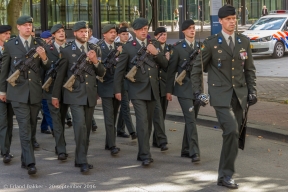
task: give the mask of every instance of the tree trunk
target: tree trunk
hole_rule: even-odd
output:
[[[10,1],[7,7],[7,23],[11,25],[12,26],[12,30],[11,33],[14,34],[18,34],[17,25],[17,20],[19,17],[21,13],[23,4],[23,0],[10,0]]]

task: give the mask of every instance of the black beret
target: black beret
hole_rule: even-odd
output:
[[[84,21],[79,21],[75,23],[72,29],[74,32],[80,30],[81,29],[88,28],[88,26],[86,22]]]
[[[0,28],[0,33],[4,33],[8,31],[11,31],[12,27],[9,25],[1,25]]]
[[[181,29],[183,31],[190,27],[191,25],[195,25],[195,22],[191,19],[187,19],[189,20],[185,20],[182,24]]]
[[[102,34],[104,34],[108,32],[112,29],[115,29],[116,31],[117,27],[115,24],[108,24],[104,26],[102,30]]]
[[[156,36],[160,33],[168,32],[166,31],[168,30],[164,27],[159,27],[155,30],[154,35],[155,36]]]
[[[53,34],[57,31],[62,28],[64,29],[64,26],[61,24],[57,24],[53,26],[50,31],[51,33],[52,34]]]
[[[123,32],[129,32],[129,29],[126,27],[122,27],[118,30],[118,34],[121,34]]]
[[[232,6],[227,4],[228,5],[225,5],[219,9],[218,13],[218,17],[220,18],[224,18],[231,15],[236,15],[236,12],[235,7]]]
[[[145,18],[140,17],[136,19],[135,19],[132,25],[132,27],[135,31],[136,30],[143,28],[144,26],[148,26],[148,20]]]
[[[33,23],[33,18],[30,16],[24,15],[22,16],[17,19],[17,23],[18,25],[22,25],[26,23]]]

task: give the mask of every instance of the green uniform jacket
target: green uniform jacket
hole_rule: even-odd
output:
[[[115,70],[113,65],[113,75],[110,71],[110,69],[106,69],[106,71],[105,75],[103,79],[104,81],[103,83],[99,81],[98,82],[98,93],[100,97],[108,97],[113,98],[114,96],[113,86],[114,84],[114,78]],[[108,48],[106,43],[104,42],[100,45],[99,46],[101,47],[102,57],[102,61],[107,57],[110,52],[109,48]],[[115,49],[117,49],[120,44],[116,43],[114,43]]]
[[[208,88],[210,96],[210,100],[211,106],[223,106],[227,107],[230,106],[233,90],[234,90],[243,109],[246,109],[248,93],[256,93],[256,78],[255,74],[256,70],[254,65],[250,47],[250,42],[247,37],[239,33],[235,33],[235,45],[233,53],[227,44],[221,32],[213,36],[208,37],[204,42],[204,44],[201,49],[204,72],[208,72]],[[201,77],[202,73],[201,60],[201,52],[197,58],[192,71],[192,79],[194,91],[201,91]],[[241,59],[241,55],[247,56]]]
[[[50,68],[49,61],[45,66],[39,57],[35,58],[34,61],[37,67],[38,71],[37,73],[30,69],[28,71],[28,77],[26,80],[24,77],[24,73],[21,72],[20,77],[16,80],[16,84],[14,87],[8,83],[7,83],[6,79],[16,71],[14,64],[21,59],[25,58],[26,50],[19,36],[18,36],[5,43],[3,57],[2,71],[0,77],[0,92],[6,92],[8,100],[17,102],[26,103],[30,100],[30,103],[33,104],[41,102],[42,98],[42,89],[41,72],[40,67],[42,66],[45,70]],[[39,46],[33,37],[32,38],[30,48],[37,47]]]
[[[84,82],[81,83],[79,78],[77,77],[73,86],[73,90],[71,93],[68,89],[64,89],[64,99],[63,104],[87,105],[87,100],[90,107],[96,106],[97,88],[96,79],[96,75],[102,77],[105,72],[104,66],[100,63],[97,68],[92,64],[92,69],[93,75],[89,75],[89,74],[83,71]],[[60,99],[61,97],[61,93],[63,84],[65,84],[64,79],[69,79],[73,73],[70,69],[77,60],[82,53],[74,41],[72,43],[61,50],[62,57],[60,63],[60,67],[57,73],[52,93],[52,97]],[[101,51],[99,46],[88,43],[89,45],[87,49],[90,50],[90,46],[93,46],[98,58],[101,57]]]
[[[189,57],[193,50],[192,49],[186,42],[187,41],[183,40],[178,42],[173,46],[173,47],[171,51],[171,56],[169,62],[168,72],[167,78],[166,93],[170,93],[178,97],[193,99],[194,99],[194,96],[192,88],[192,82],[190,77],[191,75],[190,73],[186,73],[186,75],[182,82],[184,83],[180,86],[176,81],[174,86],[175,76],[176,72],[179,72],[178,73],[177,77],[183,70],[181,66]],[[200,44],[196,41],[194,44],[194,49],[198,49],[200,48]]]
[[[146,73],[142,73],[140,67],[137,71],[135,76],[136,82],[132,82],[128,80],[128,91],[129,97],[132,101],[132,99],[145,100],[149,100],[158,99],[160,95],[159,93],[158,72],[158,66],[152,67],[144,63],[144,66]],[[123,46],[123,50],[119,57],[114,76],[114,93],[121,93],[122,84],[122,80],[127,70],[127,72],[134,66],[131,61],[141,47],[137,40],[133,39],[135,40],[128,42]],[[153,60],[163,68],[167,68],[168,62],[164,54],[160,52],[157,56],[148,55],[149,59]],[[155,47],[160,47],[156,45]],[[153,93],[153,98],[152,96]]]
[[[167,75],[167,71],[169,66],[165,68],[159,67],[159,75],[158,73],[159,78],[160,94],[161,97],[165,97],[166,95],[166,89]],[[161,46],[160,45],[159,49],[164,55],[168,52],[170,52],[171,47],[172,46],[165,43],[164,49],[163,50]]]

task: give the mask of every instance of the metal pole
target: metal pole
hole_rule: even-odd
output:
[[[246,24],[246,9],[245,0],[241,0],[241,24],[242,26]]]
[[[181,25],[186,19],[187,14],[185,13],[187,12],[186,8],[187,4],[186,0],[179,0],[179,9],[178,7],[179,11],[179,38],[182,39],[184,38],[184,34],[182,32],[180,27]]]
[[[93,32],[93,36],[98,38],[99,40],[101,37],[101,14],[99,14],[100,12],[100,1],[92,1],[92,20]]]

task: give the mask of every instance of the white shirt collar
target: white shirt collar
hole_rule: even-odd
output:
[[[59,53],[60,51],[60,47],[64,48],[65,47],[65,43],[64,42],[61,46],[55,41],[54,40],[54,45]]]
[[[83,45],[84,47],[85,52],[87,53],[87,42],[84,43],[84,44],[82,44],[76,40],[75,41],[76,45],[80,50],[81,52],[81,46]]]
[[[25,43],[26,39],[25,39],[19,35],[19,37],[24,47],[25,47]],[[26,40],[28,41],[28,46],[30,47],[31,46],[32,36],[28,36],[30,37]]]
[[[136,36],[136,39],[141,46],[142,46],[142,42],[144,41],[139,40]],[[144,40],[145,46],[147,46],[147,39]]]
[[[195,42],[195,40],[193,40],[193,42],[188,41],[185,37],[185,40],[189,47],[192,42],[192,48],[194,48]]]
[[[232,40],[235,46],[235,35],[234,31],[232,35],[227,34],[227,32],[226,34],[223,30],[221,31],[223,36],[225,39],[227,43],[228,46],[230,42],[229,37],[230,35],[232,37]]]
[[[114,43],[114,42],[111,44],[108,44],[105,40],[105,43],[107,46],[109,50],[110,45],[112,46],[112,50],[113,49],[115,48]]]

